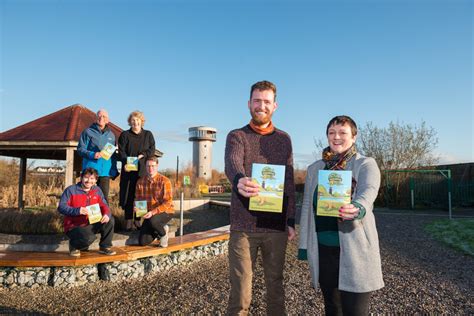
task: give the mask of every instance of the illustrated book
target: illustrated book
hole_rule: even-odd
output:
[[[139,201],[134,201],[136,209],[135,216],[137,217],[141,217],[147,213],[148,212],[147,207],[147,201],[145,200],[141,200]]]
[[[342,170],[319,170],[318,177],[317,211],[317,216],[324,216],[339,217],[339,209],[342,205],[351,203],[352,171]]]
[[[250,197],[249,206],[249,210],[268,212],[281,213],[283,208],[284,180],[285,182],[285,165],[280,165],[253,163],[252,168],[252,181],[260,185],[258,196]]]
[[[128,171],[138,171],[138,164],[139,162],[138,157],[127,157],[127,167]]]
[[[102,215],[101,210],[99,204],[96,203],[88,206],[86,206],[88,213],[88,219],[90,224],[93,224],[98,222],[102,219]]]
[[[101,157],[106,160],[109,160],[110,158],[114,153],[116,149],[116,146],[110,143],[107,143],[101,151]]]

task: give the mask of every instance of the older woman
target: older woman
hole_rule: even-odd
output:
[[[368,315],[370,295],[372,291],[382,288],[384,284],[382,276],[378,237],[373,210],[373,204],[377,196],[380,183],[380,172],[374,159],[366,157],[358,153],[355,144],[357,133],[356,123],[349,116],[337,116],[330,120],[326,130],[329,146],[324,149],[321,160],[316,161],[308,167],[300,222],[300,237],[298,257],[303,260],[308,260],[314,288],[319,282],[323,295],[326,315]],[[352,170],[352,194],[351,203],[341,206],[339,210],[339,218],[316,215],[318,191],[318,170]]]
[[[146,175],[146,170],[145,163],[148,158],[153,156],[155,151],[155,141],[153,135],[150,131],[143,129],[145,118],[143,113],[139,111],[133,111],[128,118],[128,122],[130,129],[122,132],[118,140],[119,156],[122,163],[122,170],[120,182],[120,206],[125,210],[126,230],[131,230],[134,224],[138,229],[140,221],[133,222],[133,205],[137,180],[141,177]],[[136,158],[139,164],[133,168],[133,163],[128,162],[126,158],[132,159]]]

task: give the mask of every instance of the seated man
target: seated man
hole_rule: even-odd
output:
[[[168,247],[168,236],[169,226],[165,225],[171,220],[174,213],[174,209],[172,199],[171,181],[166,177],[158,173],[158,159],[155,157],[149,157],[146,162],[146,169],[147,175],[139,179],[136,186],[135,201],[147,201],[147,213],[143,216],[144,220],[139,232],[139,245],[147,245],[153,242],[155,238],[160,237],[160,247]],[[138,209],[134,207],[134,213]]]
[[[89,246],[93,243],[96,237],[95,234],[100,232],[101,236],[99,244],[100,249],[99,252],[106,255],[114,255],[116,252],[111,249],[114,230],[114,220],[107,203],[101,190],[96,184],[98,178],[98,174],[96,170],[92,168],[85,168],[81,174],[81,182],[66,188],[61,197],[58,208],[59,212],[64,215],[64,230],[69,239],[69,251],[70,255],[76,257],[80,256],[80,250],[87,250]],[[88,218],[88,210],[86,207],[94,204],[98,204],[102,215],[100,221],[90,225]]]

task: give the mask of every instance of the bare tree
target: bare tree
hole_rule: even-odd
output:
[[[412,169],[423,166],[429,166],[435,164],[439,159],[433,154],[438,142],[437,133],[432,127],[428,127],[423,120],[419,126],[402,123],[398,122],[390,122],[387,128],[376,127],[371,121],[360,129],[359,135],[358,148],[364,155],[375,158],[381,170],[392,169]]]

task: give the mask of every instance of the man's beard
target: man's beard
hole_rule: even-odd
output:
[[[270,122],[272,117],[272,114],[267,114],[264,116],[263,117],[254,113],[253,111],[250,111],[253,123],[258,126],[264,125]]]

